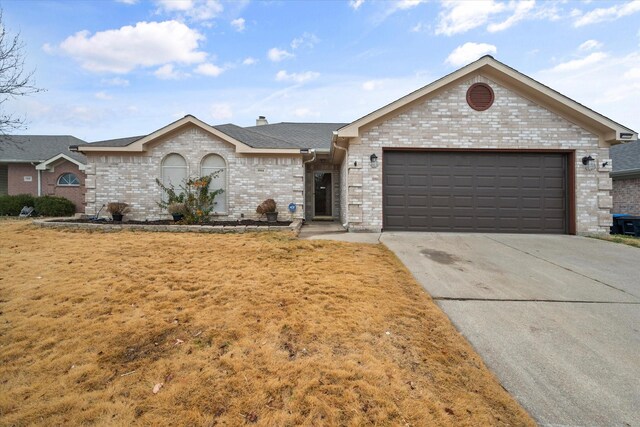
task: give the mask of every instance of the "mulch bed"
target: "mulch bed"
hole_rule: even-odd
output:
[[[175,222],[172,220],[159,220],[139,221],[133,220],[129,221],[117,222],[105,219],[94,220],[88,219],[69,219],[67,220],[56,220],[56,222],[90,224],[101,224],[124,225],[130,224],[147,225],[160,225],[164,226],[179,225],[187,225],[180,222]],[[289,226],[293,221],[281,221],[273,222],[250,220],[241,220],[239,221],[212,221],[201,224],[195,224],[193,225],[210,226],[264,226]]]

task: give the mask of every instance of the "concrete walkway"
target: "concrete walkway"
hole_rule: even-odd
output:
[[[327,221],[311,221],[304,224],[300,232],[299,237],[303,239],[316,240],[331,240],[358,243],[369,243],[374,244],[379,243],[380,233],[359,233],[347,232],[343,226],[337,222]]]
[[[433,233],[383,233],[380,240],[397,254],[417,279],[481,355],[506,388],[532,415],[542,426],[640,426],[640,256],[640,249],[593,239],[570,236]]]

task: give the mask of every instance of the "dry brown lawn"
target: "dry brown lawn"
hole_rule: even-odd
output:
[[[385,246],[299,240],[284,234],[211,235],[130,232],[94,233],[39,229],[26,222],[1,221],[0,230],[0,425],[235,425],[250,424],[282,426],[305,425],[534,425],[532,419],[503,389],[478,356]],[[156,395],[151,391],[162,382],[162,387]]]

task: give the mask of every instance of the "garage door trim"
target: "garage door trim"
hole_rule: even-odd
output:
[[[557,149],[494,149],[472,148],[429,148],[383,147],[382,172],[383,178],[385,165],[384,156],[385,152],[411,151],[420,152],[470,152],[493,153],[531,153],[546,154],[561,153],[567,155],[567,198],[568,234],[572,235],[576,235],[576,204],[575,181],[576,164],[575,161],[576,157],[575,150]],[[383,205],[385,200],[384,189],[384,185],[382,185],[382,195]]]

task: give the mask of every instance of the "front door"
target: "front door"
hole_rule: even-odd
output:
[[[314,172],[314,217],[332,217],[332,174],[325,172]]]

